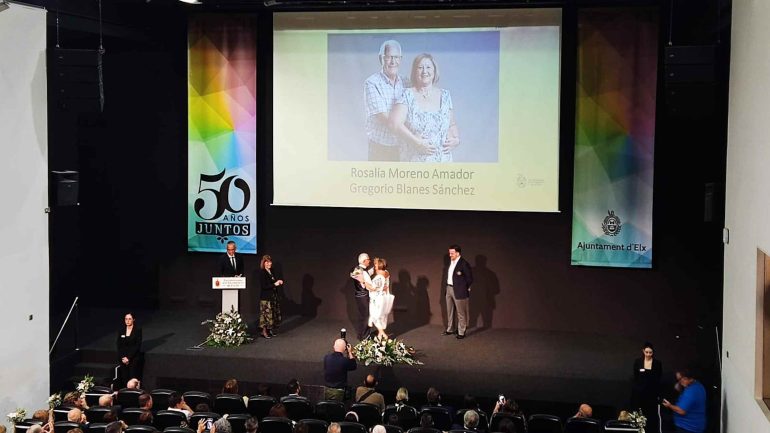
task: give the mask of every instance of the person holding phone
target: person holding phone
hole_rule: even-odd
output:
[[[685,368],[677,370],[675,375],[677,380],[677,385],[681,387],[682,391],[675,405],[664,398],[662,401],[662,405],[674,412],[674,424],[676,428],[676,433],[703,433],[706,428],[706,392],[704,386],[694,378],[690,370]]]

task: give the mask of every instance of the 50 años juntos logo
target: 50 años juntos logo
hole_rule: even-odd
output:
[[[229,236],[250,236],[250,221],[249,216],[240,213],[248,208],[251,198],[251,192],[247,182],[236,175],[226,177],[224,168],[220,173],[212,175],[200,173],[198,196],[194,203],[195,214],[203,221],[195,221],[195,228],[196,234],[217,236],[223,243]],[[231,187],[236,198],[242,198],[242,200],[236,200],[236,205],[240,201],[240,206],[236,209],[231,201]],[[219,184],[218,189],[216,186],[204,188],[204,184]]]

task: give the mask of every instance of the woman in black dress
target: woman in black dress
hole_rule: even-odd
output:
[[[271,338],[275,335],[274,331],[279,325],[282,319],[278,293],[278,288],[284,284],[283,280],[273,272],[272,263],[272,258],[268,255],[264,255],[261,260],[260,267],[262,271],[259,325],[262,329],[262,336],[267,339]]]
[[[141,380],[142,376],[143,362],[143,355],[141,351],[142,337],[142,332],[141,328],[135,325],[134,317],[132,313],[127,313],[124,318],[124,322],[125,326],[120,329],[117,339],[117,355],[119,366],[117,373],[117,381],[116,385],[120,388],[124,388],[130,379],[135,378]]]
[[[656,433],[660,432],[659,421],[659,408],[658,403],[661,377],[662,373],[662,362],[654,358],[654,349],[652,343],[646,342],[642,348],[642,357],[635,359],[633,370],[634,376],[630,410],[636,410],[640,409],[647,419],[646,430],[651,433]]]

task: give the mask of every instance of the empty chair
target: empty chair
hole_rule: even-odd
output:
[[[312,418],[313,414],[312,407],[307,399],[301,398],[294,398],[291,397],[282,399],[282,404],[287,408],[288,416],[291,420],[296,421],[307,418]]]
[[[127,408],[122,411],[120,418],[123,421],[128,425],[134,425],[139,424],[139,418],[142,414],[146,412],[151,412],[145,409],[137,408]]]
[[[339,423],[341,429],[341,433],[367,433],[366,427],[362,424],[354,422],[346,422],[344,421]]]
[[[359,423],[363,424],[368,429],[370,429],[381,422],[382,417],[378,407],[372,404],[364,403],[355,403],[351,405],[350,410],[354,412],[358,415]]]
[[[79,428],[85,431],[85,426],[81,424],[67,421],[59,421],[54,423],[54,433],[67,433],[70,429]]]
[[[194,433],[197,431],[191,429],[187,427],[168,427],[162,431],[164,432],[162,433]]]
[[[83,431],[87,433],[105,433],[105,430],[108,424],[109,423],[96,423],[92,422],[87,425],[87,429]]]
[[[187,426],[187,418],[184,413],[177,411],[161,410],[156,413],[154,417],[154,424],[157,429],[163,431],[169,427],[181,427]]]
[[[169,407],[168,400],[169,396],[176,391],[168,389],[157,389],[150,392],[153,402],[153,412],[156,412],[160,410],[164,410]]]
[[[139,406],[138,402],[138,398],[142,393],[143,391],[136,389],[131,389],[125,388],[118,391],[117,398],[117,404],[121,406],[122,408],[137,407]]]
[[[497,432],[499,431],[498,427],[501,420],[504,419],[510,419],[513,423],[515,427],[517,432],[526,432],[527,430],[525,418],[522,414],[515,414],[499,412],[492,415],[489,424],[489,432]]]
[[[247,413],[247,409],[242,397],[236,394],[220,394],[215,397],[214,404],[214,411],[220,414],[240,414]]]
[[[489,420],[486,413],[478,409],[474,409],[479,416],[479,423],[477,429],[475,430],[484,432],[488,431],[495,431],[493,430],[489,430]],[[459,409],[455,414],[454,420],[456,420],[455,424],[463,424],[463,421],[465,413],[468,409]]]
[[[217,420],[222,417],[218,414],[213,412],[194,412],[191,416],[188,422],[188,425],[190,428],[197,429],[200,420],[205,420],[211,418],[213,422]]]
[[[562,425],[559,417],[553,415],[543,414],[533,414],[528,419],[527,427],[528,429],[528,433],[562,433]]]
[[[439,430],[443,431],[447,431],[451,429],[452,425],[452,417],[450,412],[448,408],[444,407],[436,406],[423,406],[420,411],[420,417],[424,414],[430,414],[433,420],[434,427]]]
[[[194,410],[197,405],[201,403],[207,404],[211,409],[212,403],[211,395],[208,393],[200,391],[188,391],[183,394],[183,398],[187,405]]]
[[[602,425],[600,421],[596,419],[590,418],[573,418],[568,419],[564,428],[564,433],[601,433]]]
[[[276,417],[266,417],[258,424],[258,433],[293,433],[293,428],[292,422],[289,418]]]
[[[270,396],[263,396],[259,395],[250,397],[247,404],[247,412],[256,418],[260,421],[267,416],[271,407],[277,403],[277,401],[274,397]]]
[[[404,433],[404,430],[401,428],[402,427],[385,424],[384,426],[386,430],[387,433]]]
[[[93,406],[85,411],[87,419],[91,423],[100,423],[104,422],[104,416],[112,411],[112,407],[97,406]]]
[[[634,433],[638,433],[640,429],[634,426],[631,422],[627,421],[612,420],[608,420],[605,424],[605,432],[619,432]]]
[[[405,431],[418,426],[419,422],[419,417],[417,409],[408,405],[402,405],[400,408],[394,405],[388,405],[383,412],[382,421],[386,424],[391,414],[395,414],[398,418],[399,424]]]
[[[315,407],[315,414],[317,419],[320,419],[330,423],[342,421],[346,412],[344,404],[342,402],[333,400],[325,400],[317,403]]]
[[[325,421],[316,419],[303,419],[299,421],[304,424],[308,427],[308,433],[326,433],[329,424]]]
[[[227,418],[231,425],[232,433],[245,433],[245,423],[248,419],[252,417],[252,415],[245,413],[239,413],[235,414],[228,414],[228,418]],[[245,410],[245,404],[244,407]]]
[[[157,432],[157,430],[154,426],[150,425],[129,425],[127,429],[126,428],[125,433],[153,433]]]

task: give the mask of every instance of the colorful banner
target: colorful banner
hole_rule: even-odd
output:
[[[256,254],[256,26],[252,17],[221,15],[212,16],[202,15],[189,20],[188,32],[188,251],[224,252],[226,243],[231,240],[237,243],[238,252]]]
[[[654,145],[658,43],[658,10],[653,8],[605,9],[582,10],[579,14],[576,132],[574,176],[572,241],[571,263],[575,265],[640,268],[650,268],[652,264],[652,226]]]

